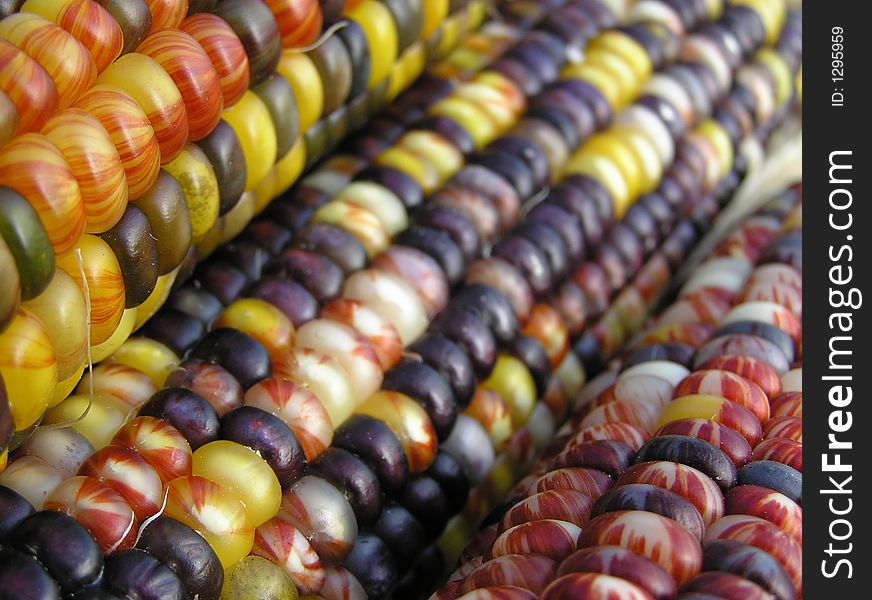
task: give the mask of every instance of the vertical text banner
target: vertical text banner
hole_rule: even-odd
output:
[[[872,23],[865,23],[867,3],[845,0],[804,2],[803,69],[803,191],[804,223],[803,378],[804,520],[803,569],[804,597],[809,599],[836,598],[853,599],[869,598],[872,587],[872,535],[868,525],[872,502],[872,367],[872,338],[866,301],[872,303],[872,215],[872,92]]]

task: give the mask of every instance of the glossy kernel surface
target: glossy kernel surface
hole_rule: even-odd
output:
[[[197,449],[193,454],[192,475],[203,477],[217,483],[241,500],[245,506],[248,522],[256,527],[273,517],[278,511],[281,501],[281,489],[278,479],[268,464],[253,450],[234,442],[219,439]]]

